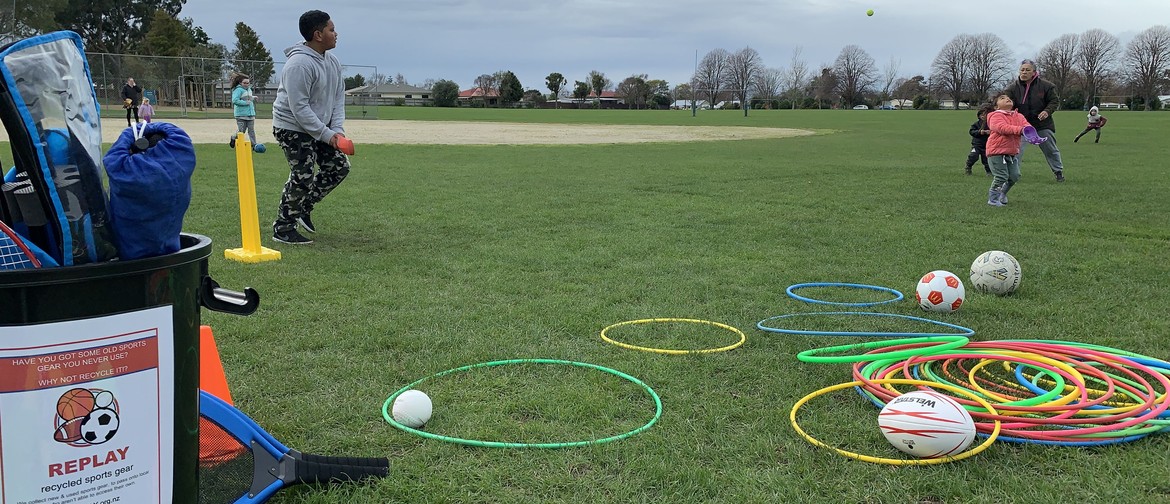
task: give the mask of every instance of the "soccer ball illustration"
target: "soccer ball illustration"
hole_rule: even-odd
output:
[[[1011,254],[1003,251],[994,250],[983,253],[975,259],[970,268],[970,281],[976,290],[980,292],[998,295],[1004,295],[1014,292],[1019,286],[1022,276],[1020,264]]]
[[[920,279],[916,289],[916,298],[921,308],[928,311],[942,312],[947,313],[959,310],[965,300],[965,288],[960,279],[953,273],[942,270],[937,270],[926,274]]]
[[[114,410],[107,408],[96,408],[83,419],[80,427],[82,440],[90,444],[101,444],[113,438],[119,427],[119,418],[117,414]]]

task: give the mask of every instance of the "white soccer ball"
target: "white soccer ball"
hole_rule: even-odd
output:
[[[886,439],[896,448],[910,455],[921,458],[937,458],[957,455],[969,447],[976,437],[976,426],[970,413],[951,397],[933,391],[912,391],[894,398],[883,407],[878,420],[879,426]]]
[[[960,279],[953,273],[942,270],[937,270],[926,274],[920,279],[916,289],[916,298],[921,308],[928,311],[942,312],[947,313],[957,311],[965,301],[965,289]]]
[[[980,292],[998,295],[1005,295],[1014,292],[1019,286],[1022,276],[1020,264],[1011,254],[1003,251],[994,250],[983,253],[975,259],[970,268],[970,280],[974,288]]]
[[[430,418],[432,414],[432,401],[424,392],[412,389],[402,393],[394,401],[392,407],[392,415],[395,421],[410,428],[418,428],[424,425]]]
[[[107,408],[95,408],[81,421],[80,430],[81,438],[87,443],[93,445],[105,443],[114,437],[118,430],[120,423],[118,414],[114,410]]]

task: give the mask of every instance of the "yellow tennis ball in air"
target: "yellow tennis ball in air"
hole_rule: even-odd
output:
[[[872,9],[870,9],[866,11],[867,16],[873,16],[874,14],[874,10]]]
[[[392,408],[392,415],[395,421],[410,428],[418,428],[424,425],[430,418],[432,414],[432,403],[430,397],[421,391],[412,389],[402,393],[394,400]]]

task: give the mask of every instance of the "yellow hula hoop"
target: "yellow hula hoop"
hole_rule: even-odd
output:
[[[816,446],[832,450],[841,455],[861,461],[889,465],[934,465],[962,460],[973,456],[987,449],[998,438],[1002,424],[999,419],[994,419],[994,427],[991,433],[983,443],[956,456],[927,459],[895,459],[863,455],[831,446],[812,437],[801,428],[796,419],[799,408],[812,399],[831,392],[864,385],[862,381],[853,381],[820,389],[805,396],[794,405],[790,413],[790,422],[794,429],[807,441]],[[986,409],[989,414],[998,416],[999,414],[990,403],[978,395],[959,387],[930,381],[910,379],[873,379],[871,383],[886,384],[919,385],[943,389],[964,395],[973,399]]]
[[[1026,352],[1004,351],[1000,354],[1008,356],[1023,358],[1045,363],[1062,370],[1081,382],[1085,384],[1085,376],[1071,366],[1057,360],[1048,358],[1044,356]],[[989,358],[982,360],[968,371],[968,378],[971,382],[973,389],[1000,402],[1007,402],[1011,399],[986,389],[975,382],[975,376],[978,370],[998,362],[1008,362],[999,359]],[[1067,394],[1063,395],[1058,399],[1044,403],[1031,405],[1035,407],[1065,406],[1080,398],[1080,388],[1072,387]],[[1014,413],[1004,413],[1010,415]]]
[[[620,322],[604,328],[600,334],[602,340],[620,347],[635,350],[662,354],[675,355],[710,353],[728,351],[740,347],[746,342],[746,335],[740,330],[732,326],[716,322],[698,319],[676,318],[653,318]],[[722,347],[716,348],[694,350],[672,349],[664,349],[634,345],[613,340],[606,335],[608,331],[621,326],[654,323],[662,322],[677,322],[703,324],[709,325],[730,331],[738,335],[739,339],[736,343]]]
[[[1065,371],[1085,385],[1086,392],[1096,391],[1098,397],[1104,394],[1104,390],[1087,388],[1086,376],[1071,366],[1063,362],[1030,352],[1002,351],[1003,355],[1026,358],[1046,363]],[[1090,409],[1081,409],[1076,416],[1103,416],[1127,413],[1144,407],[1144,405],[1135,403],[1129,405],[1089,410]],[[1081,388],[1074,385],[1065,385],[1064,389],[1069,393],[1060,397],[1060,399],[1031,406],[1038,407],[1065,406],[1079,399]],[[974,375],[976,371],[996,362],[1002,362],[1006,365],[1006,361],[994,359],[985,359],[970,369],[969,379],[974,380]],[[1006,398],[987,390],[971,381],[973,388],[1001,402],[1006,401]],[[1033,412],[1006,412],[1002,415],[1015,416],[1024,416]]]

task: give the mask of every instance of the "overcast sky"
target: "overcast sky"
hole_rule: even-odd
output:
[[[216,43],[235,48],[234,24],[241,21],[254,28],[277,62],[284,61],[283,49],[301,40],[297,26],[300,13],[315,8],[329,12],[340,37],[335,53],[352,73],[371,74],[375,65],[379,73],[391,76],[400,73],[413,85],[429,79],[449,79],[468,89],[478,75],[504,70],[514,71],[524,88],[547,92],[543,81],[550,72],[561,72],[572,86],[574,80],[585,81],[590,70],[602,71],[614,84],[635,73],[666,80],[671,86],[691,80],[697,57],[719,47],[734,52],[748,46],[758,51],[767,67],[789,68],[794,48],[803,47],[802,57],[812,69],[832,63],[845,45],[856,44],[871,55],[880,71],[893,59],[900,62],[901,76],[925,75],[941,47],[958,34],[996,33],[1020,57],[1034,57],[1039,48],[1062,34],[1101,28],[1120,38],[1123,46],[1136,34],[1159,23],[1170,24],[1170,0],[984,0],[980,1],[898,0],[868,1],[842,0],[427,0],[413,1],[361,0],[188,0],[179,17],[191,17]],[[867,18],[866,9],[874,9],[875,15]]]

